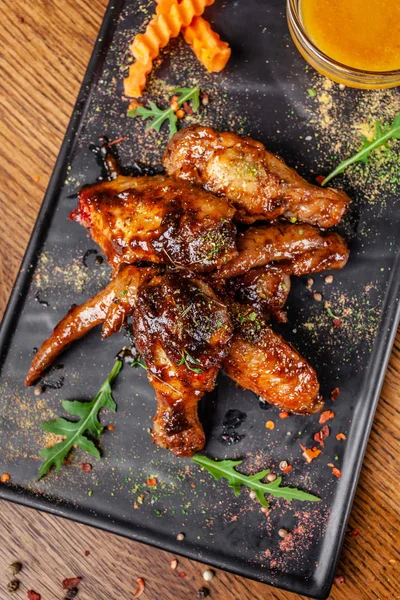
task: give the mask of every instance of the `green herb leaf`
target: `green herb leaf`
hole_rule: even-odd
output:
[[[44,448],[38,453],[44,460],[40,467],[38,478],[42,478],[54,465],[57,473],[74,445],[100,459],[100,454],[94,443],[83,434],[88,431],[97,437],[102,433],[103,428],[98,419],[98,414],[101,408],[108,408],[114,412],[116,411],[116,405],[111,392],[111,386],[122,367],[122,361],[117,360],[111,372],[92,401],[88,402],[74,401],[62,401],[63,408],[72,415],[79,416],[80,421],[69,421],[63,418],[59,418],[53,421],[46,422],[41,425],[42,429],[56,435],[66,436],[66,439],[50,448]]]
[[[152,119],[146,126],[146,130],[153,129],[158,132],[159,132],[162,125],[166,122],[168,122],[170,131],[170,139],[177,131],[177,122],[178,120],[174,111],[171,107],[162,110],[153,102],[149,101],[150,109],[140,106],[133,111],[132,110],[128,111],[128,117],[139,117],[145,120]],[[192,101],[192,111],[198,111],[200,104],[200,90],[197,86],[192,88],[176,88],[172,90],[172,94],[178,94],[177,104],[179,108],[186,102]]]
[[[202,369],[193,367],[190,364],[190,363],[201,366],[201,362],[191,356],[186,351],[182,351],[181,359],[180,360],[177,364],[177,366],[180,366],[184,364],[190,371],[197,373],[202,373]]]
[[[316,96],[316,92],[313,88],[309,88],[307,91],[307,92],[310,97],[314,97]]]
[[[137,359],[131,363],[131,367],[137,367],[139,366],[144,369],[147,370],[147,367],[143,360],[143,358],[139,355]]]
[[[195,463],[208,470],[213,477],[217,480],[223,478],[227,479],[229,486],[233,488],[235,495],[238,496],[243,485],[250,488],[256,492],[257,498],[263,506],[268,507],[269,505],[265,498],[265,494],[269,494],[283,498],[289,501],[294,500],[318,502],[319,498],[296,488],[284,487],[279,486],[282,480],[281,476],[271,483],[262,483],[261,480],[269,473],[269,469],[264,470],[249,476],[239,472],[235,469],[244,461],[240,460],[230,460],[216,461],[201,455],[196,455],[191,458]]]
[[[379,120],[375,124],[375,138],[371,141],[369,141],[362,135],[363,145],[360,151],[351,157],[340,163],[321,183],[322,186],[326,185],[332,178],[341,173],[352,164],[359,162],[367,162],[370,152],[385,144],[392,139],[400,139],[400,111],[395,118],[391,126],[384,128]]]

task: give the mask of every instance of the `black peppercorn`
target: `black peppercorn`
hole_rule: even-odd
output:
[[[205,598],[209,596],[210,594],[210,593],[208,589],[209,588],[203,587],[199,589],[196,595],[196,598],[200,599],[200,600]]]
[[[20,586],[20,582],[16,579],[11,581],[7,584],[7,590],[12,593],[17,591],[18,590]]]
[[[77,589],[76,587],[71,589],[66,592],[66,599],[68,600],[72,600],[77,596],[78,592],[78,587]]]

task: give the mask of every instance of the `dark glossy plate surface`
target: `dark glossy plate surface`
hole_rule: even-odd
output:
[[[377,202],[350,178],[346,186],[354,202],[340,229],[352,247],[350,261],[329,286],[324,281],[325,274],[315,276],[314,290],[321,292],[341,321],[337,328],[322,302],[315,302],[304,278],[294,281],[288,307],[289,323],[279,329],[309,359],[319,374],[326,405],[336,413],[322,456],[307,466],[299,445],[314,446],[313,436],[320,428],[317,416],[280,419],[276,408],[262,408],[253,393],[241,391],[223,374],[215,391],[202,401],[200,409],[208,440],[206,452],[209,456],[246,458],[248,469],[272,468],[275,472],[283,459],[294,466],[283,482],[315,493],[323,500],[315,504],[271,500],[273,510],[266,516],[244,490],[237,499],[224,482],[215,482],[188,459],[178,459],[152,445],[148,433],[156,403],[144,372],[125,367],[115,386],[118,414],[102,413],[102,423],[115,423],[115,431],[106,431],[101,442],[104,459],[93,462],[93,470],[87,474],[79,466],[87,457],[75,450],[71,465],[37,483],[38,451],[46,440],[39,423],[62,414],[61,398],[92,398],[111,369],[116,352],[127,342],[121,334],[101,343],[98,329],[76,344],[59,359],[63,366],[49,375],[51,382],[64,377],[63,387],[37,396],[22,384],[34,351],[72,304],[82,302],[106,284],[109,268],[96,262],[95,248],[82,227],[68,221],[68,214],[76,205],[75,193],[81,184],[95,181],[101,172],[89,147],[103,133],[111,139],[128,136],[118,147],[122,166],[134,172],[157,172],[168,133],[144,133],[144,124],[126,118],[126,102],[122,100],[121,71],[129,41],[153,12],[152,2],[145,0],[110,4],[46,197],[2,326],[0,342],[2,369],[0,384],[0,471],[12,474],[11,484],[0,486],[1,497],[61,515],[182,554],[303,595],[325,599],[329,593],[379,393],[399,317],[400,248],[400,219],[394,186],[386,181],[377,192]],[[211,102],[189,120],[256,137],[311,179],[337,162],[332,143],[333,117],[339,126],[351,124],[354,111],[361,115],[365,93],[329,86],[305,65],[289,38],[282,0],[242,0],[217,3],[206,11],[221,36],[232,44],[233,56],[226,71],[219,75],[206,75],[182,40],[172,41],[149,84],[151,98],[166,103],[166,84],[184,86],[199,83]],[[236,430],[240,441],[228,447],[220,441],[227,411],[240,410],[244,420]],[[390,110],[391,91],[374,97]],[[335,402],[329,401],[329,391],[338,386],[342,392]],[[283,542],[277,533],[282,526],[292,532]],[[334,477],[328,462],[342,470],[341,480]],[[158,488],[148,488],[146,478],[156,476]],[[273,432],[264,427],[267,419],[276,422]],[[335,440],[338,432],[346,433],[347,442]],[[175,540],[179,531],[186,533],[183,543]]]

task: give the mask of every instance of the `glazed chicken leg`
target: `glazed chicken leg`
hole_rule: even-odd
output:
[[[147,366],[148,379],[155,390],[158,407],[154,420],[153,441],[162,448],[169,448],[175,455],[190,456],[205,446],[204,432],[198,418],[197,405],[204,392],[213,390],[216,377],[222,361],[228,352],[232,333],[232,326],[227,308],[216,296],[208,285],[193,276],[185,276],[180,273],[171,273],[154,278],[139,291],[133,322],[136,345]]]
[[[101,291],[95,296],[80,306],[73,306],[67,314],[58,324],[51,335],[41,346],[35,356],[25,380],[25,385],[32,385],[54,361],[69,344],[82,337],[97,325],[103,323],[102,338],[107,337],[113,333],[119,331],[134,308],[139,287],[147,280],[156,274],[157,268],[144,268],[140,269],[134,266],[126,265],[112,281]]]
[[[238,208],[234,219],[246,223],[252,223],[257,220],[266,220],[271,221],[281,217],[328,228],[338,224],[349,204],[350,199],[343,191],[314,186],[305,181],[295,170],[288,167],[282,159],[267,151],[261,143],[248,138],[242,138],[232,133],[219,133],[208,127],[192,126],[183,129],[172,138],[167,147],[163,162],[168,174],[193,182],[218,195],[227,197]]]
[[[226,199],[217,197],[191,184],[160,175],[152,177],[125,177],[118,174],[115,179],[84,187],[80,190],[78,207],[70,217],[85,226],[93,239],[100,247],[116,273],[122,264],[143,261],[167,264],[177,267],[186,267],[196,272],[209,271],[227,262],[237,254],[235,240],[236,230],[232,220],[235,210]]]

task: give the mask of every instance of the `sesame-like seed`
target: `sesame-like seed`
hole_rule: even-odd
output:
[[[281,461],[279,465],[280,470],[285,470],[288,466],[288,462],[286,461]]]
[[[43,393],[44,389],[42,385],[40,383],[39,385],[35,387],[34,391],[34,395],[37,396],[38,396]]]
[[[180,533],[176,536],[176,540],[179,541],[180,541],[184,540],[185,536],[185,534],[184,533]]]
[[[257,496],[255,491],[253,490],[251,490],[249,494],[251,500],[256,500]]]
[[[269,482],[272,482],[276,480],[277,479],[277,475],[273,473],[269,473],[266,478]]]
[[[333,282],[333,276],[331,275],[329,275],[325,277],[325,283],[330,284]]]
[[[315,301],[319,302],[322,301],[322,295],[320,293],[316,292],[315,292],[313,296]]]
[[[310,290],[311,289],[314,283],[314,279],[310,278],[308,279],[307,280],[307,286]]]

